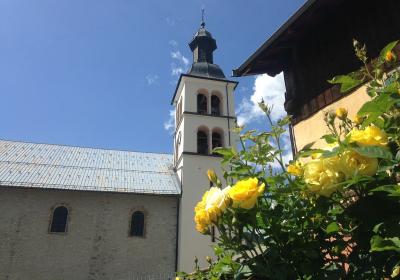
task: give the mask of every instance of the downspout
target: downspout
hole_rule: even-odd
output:
[[[183,193],[182,183],[183,179],[182,174],[182,168],[180,169],[181,175],[180,185],[181,189],[181,194],[177,201],[177,211],[176,230],[176,239],[175,258],[175,272],[177,272],[178,268],[178,263],[179,245],[179,231],[180,223],[179,225],[180,215],[180,205]]]
[[[227,103],[226,101],[227,105],[227,113],[228,119],[227,117],[228,131],[228,138],[229,146],[231,146],[231,135],[230,124],[230,120],[229,103],[228,86],[228,81],[226,84],[226,97]]]
[[[292,123],[290,123],[288,128],[289,128],[290,141],[291,141],[292,154],[293,158],[297,153],[297,150],[295,138],[294,131]]]

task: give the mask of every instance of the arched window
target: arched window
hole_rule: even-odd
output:
[[[58,206],[60,207],[55,208],[53,212],[51,224],[50,228],[50,232],[66,232],[67,230],[68,210],[67,208],[63,206]]]
[[[212,95],[211,100],[211,114],[215,116],[219,116],[221,115],[220,104],[220,100],[218,96],[214,95]]]
[[[207,114],[207,97],[203,94],[198,94],[197,97],[197,113],[202,114]]]
[[[200,154],[208,154],[208,139],[207,134],[203,131],[198,131],[197,136],[197,152]]]
[[[220,133],[218,132],[213,132],[212,135],[212,149],[219,147],[222,147],[222,138]]]
[[[132,214],[130,232],[130,236],[136,236],[143,237],[144,235],[144,213],[140,211],[136,211]]]

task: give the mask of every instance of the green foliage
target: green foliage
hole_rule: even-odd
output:
[[[228,185],[233,185],[238,181],[254,177],[266,184],[266,190],[253,209],[227,208],[215,223],[218,233],[218,245],[215,249],[216,259],[209,262],[209,267],[202,269],[197,266],[192,274],[180,273],[182,279],[341,279],[390,279],[398,274],[400,259],[400,74],[397,68],[388,73],[387,69],[396,65],[396,56],[387,56],[398,42],[392,42],[383,49],[378,59],[371,61],[366,57],[366,46],[354,41],[355,55],[365,66],[359,71],[335,77],[329,82],[340,84],[342,92],[347,92],[367,81],[367,90],[371,98],[358,112],[361,121],[356,123],[344,116],[327,113],[325,117],[329,133],[321,137],[332,149],[313,149],[313,143],[306,146],[296,156],[296,160],[302,160],[318,154],[319,160],[335,159],[343,165],[340,159],[349,151],[365,159],[365,165],[377,163],[373,174],[362,174],[362,168],[349,177],[348,170],[353,167],[344,165],[342,171],[333,170],[325,175],[340,173],[341,181],[333,181],[329,187],[333,188],[332,194],[325,196],[310,187],[305,174],[292,176],[283,160],[281,142],[287,126],[291,122],[289,117],[273,122],[271,118],[271,107],[262,101],[259,105],[266,115],[268,131],[259,132],[254,130],[246,131],[239,127],[241,148],[237,150],[230,148],[218,148],[213,151],[222,155],[225,168],[223,177]],[[383,135],[366,136],[373,138],[362,145],[352,139],[350,131],[361,130],[369,127],[376,127],[386,135],[388,140],[384,145],[373,144]],[[351,164],[360,164],[360,158],[355,158]],[[300,164],[291,166],[296,170]]]

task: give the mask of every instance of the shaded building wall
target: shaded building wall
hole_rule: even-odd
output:
[[[154,275],[152,279],[166,279],[175,271],[177,207],[178,197],[71,191],[61,191],[37,189],[7,188],[0,188],[0,279],[41,280],[75,279],[136,279],[143,274]],[[68,233],[49,233],[49,225],[51,217],[51,209],[60,204],[65,205],[69,210]],[[131,214],[136,210],[141,210],[146,214],[145,238],[129,236]]]

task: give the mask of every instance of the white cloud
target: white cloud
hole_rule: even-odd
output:
[[[156,83],[157,83],[159,77],[157,76],[159,75],[148,75],[147,74],[146,79],[148,83],[148,85],[152,85]]]
[[[169,115],[169,116],[168,120],[164,122],[164,129],[170,132],[170,134],[173,134],[174,130],[175,123],[175,110],[170,110]]]
[[[178,50],[179,51],[171,52],[171,56],[172,58],[177,60],[181,63],[186,66],[189,64],[189,59],[182,55],[180,51]]]
[[[175,21],[172,19],[168,17],[166,19],[166,23],[170,26],[172,27],[175,26]]]
[[[265,116],[264,112],[259,108],[258,103],[263,99],[268,105],[273,107],[272,110],[271,117],[273,121],[286,116],[286,112],[284,108],[285,94],[286,89],[285,88],[283,73],[281,73],[273,77],[264,74],[256,77],[253,87],[253,94],[248,98],[244,98],[238,107],[237,114],[237,120],[239,125],[249,124],[251,122],[263,120]],[[287,132],[282,135],[280,143],[282,151],[282,158],[285,165],[292,159],[291,145],[289,133]],[[279,162],[274,162],[272,166],[275,170],[280,168]],[[246,88],[241,89],[245,92]],[[276,143],[274,143],[275,147]]]
[[[182,73],[185,72],[184,68],[174,63],[171,63],[171,75],[174,76],[178,76]]]
[[[286,111],[284,110],[285,92],[285,86],[282,72],[274,77],[269,76],[265,74],[256,77],[253,88],[253,93],[250,98],[251,99],[244,98],[239,105],[238,110],[238,121],[239,125],[246,124],[261,119],[264,115],[263,111],[259,108],[258,103],[263,99],[268,105],[273,106],[272,112],[271,116],[274,121],[286,115]]]
[[[178,42],[174,40],[171,40],[167,43],[170,45],[175,48],[178,46]]]

